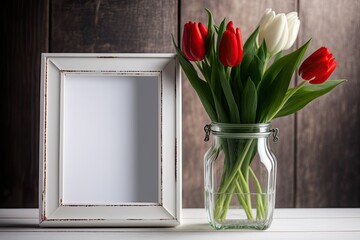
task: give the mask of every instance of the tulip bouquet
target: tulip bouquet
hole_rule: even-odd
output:
[[[179,61],[183,70],[202,103],[212,122],[242,124],[267,123],[273,119],[295,113],[313,100],[327,93],[343,82],[345,80],[327,80],[336,67],[336,61],[327,47],[321,47],[300,64],[309,44],[310,40],[294,51],[284,55],[284,51],[290,49],[296,40],[299,31],[300,23],[297,12],[276,14],[270,8],[266,10],[258,26],[243,45],[240,29],[234,26],[232,21],[223,20],[220,25],[216,25],[211,12],[206,9],[208,16],[208,22],[207,26],[201,23],[189,22],[184,25],[181,49],[174,43]],[[238,189],[248,190],[249,176],[256,178],[249,166],[241,166],[241,164],[251,164],[251,160],[238,163],[226,163],[226,157],[224,162],[228,167],[224,173],[218,192],[223,193]],[[216,203],[215,218],[220,220],[225,218],[229,202],[226,196],[219,195]],[[304,80],[294,87],[289,87],[293,74],[299,66],[298,74]],[[251,211],[251,204],[239,199],[240,203],[244,209],[249,219],[253,218]],[[258,219],[265,215],[265,203],[261,204],[262,199],[258,199]],[[243,151],[243,153],[252,156],[252,152]],[[231,187],[237,184],[241,184],[239,188]],[[240,157],[238,158],[243,160],[246,156]],[[241,182],[237,177],[241,177]]]

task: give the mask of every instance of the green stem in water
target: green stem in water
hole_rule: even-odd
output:
[[[263,198],[262,195],[263,195],[261,185],[255,173],[250,166],[245,168],[241,172],[241,168],[248,154],[251,154],[251,147],[253,143],[254,139],[250,139],[245,145],[241,154],[235,163],[228,169],[230,172],[227,171],[226,177],[223,178],[220,185],[218,193],[218,197],[216,201],[214,217],[219,220],[224,220],[226,216],[235,188],[237,191],[237,196],[238,200],[245,212],[249,220],[253,220],[251,201],[251,193],[249,187],[249,178],[246,179],[243,172],[246,168],[246,175],[248,176],[250,172],[254,180],[256,186],[257,192],[257,219],[265,219],[267,210],[266,198]],[[227,152],[230,153],[232,149],[226,149]]]
[[[226,217],[227,212],[231,201],[232,195],[231,193],[234,191],[235,187],[236,186],[232,186],[230,190],[230,194],[226,193],[218,193],[218,194],[215,207],[215,211],[214,215],[215,219],[223,221]]]
[[[224,220],[226,217],[227,212],[232,198],[232,194],[236,187],[237,192],[237,194],[236,192],[237,198],[245,212],[249,220],[253,220],[254,218],[252,214],[251,204],[249,208],[249,206],[247,202],[248,200],[247,199],[248,193],[244,192],[243,189],[243,181],[240,185],[238,180],[234,182],[236,183],[232,185],[230,189],[231,191],[228,193],[219,193],[222,194],[218,196],[217,202],[215,208],[215,218],[220,220]],[[243,179],[243,176],[239,176],[239,177]],[[240,171],[239,174],[241,174]]]
[[[252,139],[248,141],[248,142],[245,146],[239,159],[235,164],[233,167],[231,172],[227,178],[223,182],[220,187],[219,192],[226,192],[226,191],[229,187],[234,179],[242,164],[254,140]],[[242,177],[242,174],[241,175]]]
[[[249,170],[251,174],[254,179],[257,190],[257,213],[259,214],[259,218],[261,219],[265,219],[267,210],[265,208],[262,196],[263,195],[260,183],[255,173],[252,169],[253,168],[249,168]]]
[[[236,186],[239,193],[241,196],[240,195],[240,199],[238,195],[238,199],[240,203],[245,211],[247,215],[248,219],[253,219],[252,212],[251,213],[252,208],[251,203],[251,195],[248,182],[245,179],[240,170],[237,171],[238,177],[231,185],[228,192],[219,192],[220,196],[218,196],[218,198],[216,202],[215,211],[215,217],[218,219],[225,219],[227,211],[229,207],[230,202],[232,198],[232,194],[234,191]]]
[[[239,193],[238,195],[238,199],[246,214],[248,219],[251,220],[253,220],[253,214],[252,216],[251,206],[249,209],[249,207],[246,203],[244,198],[244,194],[241,188],[241,187],[237,181],[236,183],[237,189]]]
[[[247,156],[253,142],[252,138],[246,144],[241,154],[238,159],[230,169],[230,174],[226,174],[227,176],[222,179],[218,192],[220,194],[217,199],[215,204],[215,218],[220,219],[225,218],[226,214],[223,213],[229,208],[230,200],[229,202],[229,197],[231,201],[231,196],[234,190],[234,185],[239,181],[242,191],[243,189],[243,194],[246,198],[246,205],[242,208],[246,209],[247,215],[252,217],[252,213],[250,216],[251,208],[251,201],[249,188],[248,183],[245,179],[241,171],[241,166]],[[235,178],[238,173],[239,177]],[[231,151],[228,148],[227,151]]]

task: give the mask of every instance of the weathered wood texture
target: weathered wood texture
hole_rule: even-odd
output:
[[[63,0],[52,1],[51,22],[51,33],[50,52],[155,52],[175,52],[172,45],[171,34],[177,39],[178,4],[177,0],[165,1],[150,0],[121,1],[113,0],[103,1],[99,0],[95,1],[81,0],[82,1]]]
[[[203,156],[212,143],[203,143],[204,134],[203,127],[210,121],[203,108],[194,91],[184,75],[183,76],[183,207],[203,207]],[[256,27],[264,11],[268,6],[279,12],[284,12],[295,11],[297,6],[296,0],[289,1],[277,0],[266,1],[260,0],[250,1],[246,0],[236,1],[227,1],[220,3],[216,1],[201,1],[181,0],[181,32],[184,24],[189,21],[200,21],[207,24],[207,15],[204,8],[207,8],[211,10],[218,25],[224,17],[233,21],[235,26],[239,26],[242,31],[243,39],[246,39]],[[295,182],[294,167],[294,146],[295,138],[294,131],[295,127],[294,122],[294,116],[291,116],[273,121],[273,126],[280,128],[280,143],[272,144],[272,148],[278,159],[277,199],[276,204],[281,207],[294,207],[294,186]]]
[[[1,71],[2,75],[1,80],[2,111],[1,115],[2,121],[1,131],[2,141],[0,155],[1,164],[0,171],[0,207],[37,207],[38,195],[38,141],[39,119],[39,93],[40,71],[40,52],[47,52],[48,32],[48,0],[34,1],[22,1],[16,0],[7,2],[1,14],[2,58]]]
[[[297,166],[296,207],[360,207],[360,136],[360,70],[359,66],[360,52],[359,44],[360,34],[360,0],[317,0],[315,1],[300,1],[300,16],[302,20],[301,34],[298,41],[304,42],[310,38],[313,39],[309,49],[309,53],[324,45],[330,48],[338,62],[338,66],[331,78],[347,78],[347,82],[329,94],[312,103],[297,115],[297,143],[296,160]]]
[[[38,138],[40,53],[48,51],[55,52],[174,52],[171,40],[171,33],[177,38],[178,30],[182,31],[183,24],[189,20],[206,22],[208,18],[203,8],[207,7],[212,10],[218,24],[224,17],[233,20],[235,25],[240,26],[245,40],[256,26],[265,8],[270,7],[278,12],[299,11],[302,22],[297,47],[309,38],[313,38],[308,54],[322,45],[329,46],[340,64],[332,76],[348,78],[348,82],[328,95],[311,104],[296,115],[273,121],[273,127],[280,127],[280,142],[271,145],[278,159],[277,207],[360,207],[360,153],[359,146],[360,106],[359,85],[360,69],[357,61],[360,57],[360,50],[357,44],[360,30],[358,13],[360,9],[359,0],[266,0],[193,1],[187,0],[158,1],[154,0],[117,1],[113,0],[103,1],[78,1],[62,0],[52,1],[49,7],[49,0],[33,1],[18,0],[8,2],[2,16],[1,29],[4,42],[3,51],[5,62],[2,66],[4,76],[1,85],[3,101],[3,142],[1,150],[0,187],[0,207],[37,207],[38,163]],[[183,207],[203,207],[203,155],[211,144],[203,142],[203,127],[209,120],[187,79],[183,77]]]

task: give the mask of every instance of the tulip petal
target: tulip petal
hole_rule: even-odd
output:
[[[263,16],[259,23],[260,29],[258,30],[262,29],[261,30],[265,28],[266,28],[266,27],[274,18],[276,14],[275,13],[271,8],[267,8],[265,11]]]
[[[304,80],[308,80],[312,84],[320,84],[326,81],[330,76],[335,69],[337,64],[334,58],[329,49],[325,47],[321,47],[308,57],[301,65],[299,69],[299,74]]]
[[[294,20],[294,19],[298,19],[298,13],[296,12],[290,12],[286,14],[286,17],[288,22]]]
[[[300,27],[300,21],[297,17],[291,20],[288,20],[288,23],[289,35],[287,43],[283,49],[283,50],[287,50],[287,49],[291,48],[295,41],[298,35],[298,34]]]
[[[235,34],[235,31],[234,26],[232,21],[229,21],[226,27],[226,30],[228,30]]]
[[[321,84],[327,80],[333,72],[335,69],[337,64],[335,61],[334,64],[330,66],[330,68],[324,73],[325,74],[319,77],[317,77],[313,80],[309,81],[309,83],[314,84]]]
[[[200,22],[198,24],[199,29],[204,40],[205,40],[208,34],[208,30],[206,26]]]
[[[274,55],[279,52],[282,51],[287,43],[289,35],[288,26],[287,28],[287,23],[284,25],[286,25],[284,29],[283,30],[282,35],[279,42],[278,43],[274,48],[272,53]]]
[[[267,8],[269,9],[266,9],[262,18],[259,23],[259,33],[256,39],[257,45],[258,46],[260,46],[262,42],[263,42],[265,29],[268,27],[269,23],[271,23],[275,17],[275,12],[270,9],[272,8]]]
[[[307,60],[308,58],[310,62],[314,61],[318,59],[320,59],[327,56],[331,54],[331,53],[328,48],[325,47],[321,47],[308,57]]]
[[[235,66],[236,63],[238,59],[238,52],[237,39],[234,33],[233,34],[230,30],[226,30],[223,34],[220,44],[219,49],[219,56],[221,63],[225,66]]]
[[[236,37],[238,49],[238,58],[234,66],[236,66],[240,64],[242,60],[243,54],[243,46],[241,32],[239,28],[236,28]]]
[[[301,77],[305,80],[312,80],[318,76],[322,74],[322,73],[327,71],[327,67],[326,65],[322,65],[312,64],[310,65],[309,65],[305,68],[303,68],[300,74]]]
[[[285,28],[287,31],[287,23],[285,14],[277,14],[271,23],[269,23],[269,24],[265,30],[264,35],[266,45],[268,49],[271,54],[274,54],[281,50],[281,49],[286,43],[283,38],[285,38],[285,33],[284,35]],[[286,42],[288,37],[286,33]]]
[[[310,65],[317,65],[321,63],[322,62],[326,62],[327,60],[327,56],[331,54],[329,50],[325,47],[321,47],[309,56],[301,65],[299,69],[299,73],[300,72],[304,71],[304,68]]]
[[[190,42],[189,35],[190,27],[192,23],[190,22],[189,22],[184,25],[183,37],[182,42],[182,50],[186,58],[191,61],[196,61],[196,59],[191,55],[189,45],[189,40]]]
[[[189,49],[192,56],[194,58],[198,61],[203,60],[205,56],[205,42],[198,27],[196,23],[192,23],[190,27],[189,36]]]

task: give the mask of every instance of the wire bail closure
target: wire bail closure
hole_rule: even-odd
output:
[[[209,141],[209,137],[211,132],[211,124],[207,124],[204,126],[205,136],[204,141],[207,142]]]
[[[273,138],[273,142],[278,142],[279,140],[278,133],[279,135],[279,129],[277,128],[273,128],[275,129],[271,129],[272,134]]]

